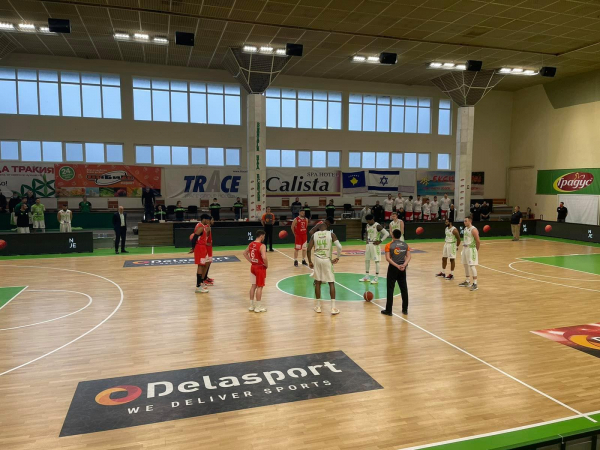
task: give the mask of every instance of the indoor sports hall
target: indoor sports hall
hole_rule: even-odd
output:
[[[284,449],[599,450],[600,422],[600,133],[600,4],[583,0],[101,0],[0,0],[0,450]]]

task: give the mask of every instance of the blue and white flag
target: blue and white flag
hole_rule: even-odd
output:
[[[354,172],[342,172],[343,186],[343,193],[366,193],[367,191],[366,177],[364,171],[358,171]]]
[[[400,171],[391,171],[369,170],[368,187],[368,191],[371,192],[397,193],[400,182]]]

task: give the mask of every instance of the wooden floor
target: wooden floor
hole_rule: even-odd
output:
[[[600,248],[532,239],[516,242],[504,240],[485,241],[480,252],[480,290],[472,293],[457,287],[464,270],[456,268],[457,283],[434,278],[440,267],[442,243],[415,243],[410,245],[424,252],[415,254],[409,268],[410,311],[407,319],[381,316],[379,306],[361,301],[337,301],[341,315],[314,314],[312,301],[280,292],[275,286],[281,278],[310,271],[292,266],[291,249],[269,254],[270,266],[265,295],[267,314],[248,313],[249,267],[238,250],[215,253],[238,256],[243,262],[214,264],[210,272],[216,283],[208,295],[194,294],[195,266],[122,268],[124,260],[141,258],[130,256],[39,259],[0,262],[0,286],[28,286],[0,312],[0,449],[228,449],[397,449],[502,430],[575,415],[567,406],[583,413],[600,410],[600,359],[534,335],[531,331],[600,321],[600,276],[526,262],[508,266],[521,257],[600,252]],[[69,437],[58,437],[77,385],[81,381],[313,353],[342,350],[385,389],[270,406]],[[337,271],[363,273],[364,256],[347,256],[338,264]],[[174,258],[173,253],[154,257]]]

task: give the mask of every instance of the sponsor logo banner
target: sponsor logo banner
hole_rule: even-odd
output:
[[[30,191],[34,192],[38,198],[46,198],[55,196],[55,174],[54,165],[40,164],[22,164],[16,163],[8,165],[0,165],[0,190],[8,199],[15,192],[21,196]]]
[[[537,177],[537,184],[536,195],[576,194],[600,195],[600,169],[575,169],[553,170],[538,170]]]
[[[242,170],[222,169],[217,170],[197,168],[165,168],[166,194],[167,198],[181,197],[207,199],[218,198],[235,198],[239,196],[245,196],[247,193],[247,172]]]
[[[153,189],[157,195],[160,195],[161,183],[161,167],[115,165],[84,164],[55,164],[57,197],[79,197],[85,195],[89,197],[141,197],[143,188],[147,186]]]
[[[454,195],[455,189],[455,173],[450,171],[418,171],[417,176],[417,194],[423,196],[441,196],[446,193],[450,195]],[[472,172],[470,189],[471,188],[471,195],[484,196],[484,190],[485,172]]]
[[[534,331],[533,333],[567,346],[600,358],[600,323],[582,325]]]
[[[167,266],[171,266],[195,264],[194,257],[190,258],[183,258],[161,259],[132,260],[125,261],[123,267],[146,267]],[[237,262],[241,261],[237,257],[232,255],[233,256],[215,256],[211,259],[213,263],[233,262]]]
[[[341,191],[341,173],[339,170],[315,169],[310,169],[303,171],[299,169],[275,169],[267,168],[267,174],[266,187],[268,196],[321,195],[339,195]]]
[[[383,388],[342,351],[329,352],[170,371],[82,382],[78,385],[61,431],[61,437],[116,429],[265,406],[381,389]]]

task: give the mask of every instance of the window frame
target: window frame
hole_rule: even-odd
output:
[[[277,100],[279,105],[279,125],[265,125],[271,128],[306,129],[321,130],[335,130],[339,131],[343,130],[343,109],[344,99],[341,91],[320,90],[277,87],[266,89],[264,95],[266,99]],[[283,125],[284,113],[283,103],[284,99],[288,101],[293,100],[295,113],[295,126],[291,127]],[[300,113],[300,101],[306,102],[310,101],[311,105],[311,127],[299,127]],[[315,127],[315,102],[323,102],[326,106],[326,124],[325,128],[321,128]],[[339,128],[332,128],[330,125],[331,120],[330,113],[330,103],[339,104],[340,110]],[[311,98],[300,98],[299,91],[311,93]],[[326,99],[315,99],[315,92],[325,94]],[[283,96],[283,90],[294,92],[294,97]],[[340,100],[331,99],[332,94],[335,95],[339,94]],[[278,90],[278,96],[273,95],[274,90]],[[265,109],[267,107],[265,102]],[[271,96],[269,93],[271,90]]]
[[[242,161],[242,147],[230,146],[219,147],[208,145],[171,145],[135,143],[133,146],[135,161],[134,165],[145,166],[150,166],[180,168],[188,166],[212,168],[216,168],[235,167],[240,168],[243,166]],[[154,152],[154,147],[169,147],[170,164],[161,164],[155,163]],[[182,164],[173,164],[173,147],[183,148],[187,148],[188,162],[186,165]],[[215,148],[223,150],[223,165],[210,165],[208,148]],[[150,162],[148,163],[137,161],[137,151],[138,147],[150,147]],[[205,164],[195,164],[193,161],[193,149],[203,149]],[[228,164],[227,150],[238,150],[238,160],[239,164]]]
[[[0,152],[0,161],[13,161],[29,163],[62,164],[60,163],[88,164],[124,164],[124,143],[118,142],[91,142],[67,140],[65,141],[41,140],[27,140],[5,139],[0,139],[0,142],[17,142],[18,159],[3,159]],[[40,161],[35,161],[29,160],[25,161],[22,157],[22,141],[33,142],[39,142],[40,146]],[[103,162],[91,162],[86,160],[86,144],[98,144],[103,146]],[[59,143],[61,147],[61,159],[60,161],[44,159],[44,143]],[[72,160],[67,158],[67,144],[76,144],[81,146],[82,156],[83,160]],[[107,145],[121,146],[121,161],[108,161],[107,156]]]
[[[448,153],[438,153],[437,156],[437,166],[436,164],[437,170],[452,170],[452,154]],[[447,156],[448,158],[448,167],[446,168],[440,168],[440,156]]]
[[[452,100],[443,98],[439,99],[438,106],[438,127],[437,134],[441,136],[452,136],[453,120],[452,122],[453,116],[453,107]],[[449,116],[448,119],[448,133],[440,133],[441,115],[443,111],[448,111]],[[448,107],[442,107],[442,102],[448,101]]]

